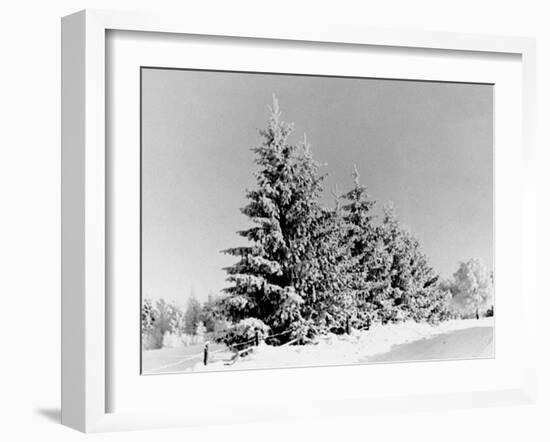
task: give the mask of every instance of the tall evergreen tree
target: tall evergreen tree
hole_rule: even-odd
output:
[[[184,317],[184,323],[185,333],[191,335],[195,335],[199,323],[202,319],[202,310],[201,305],[195,296],[193,291],[192,291],[187,303],[187,306]]]
[[[381,269],[377,286],[373,291],[372,297],[377,307],[378,315],[382,322],[397,319],[412,319],[416,321],[437,321],[445,315],[445,306],[448,302],[447,295],[439,289],[438,276],[430,266],[418,240],[406,229],[397,220],[393,206],[389,205],[384,208],[384,215],[382,223],[378,228],[378,236],[381,240],[383,245],[380,255]]]
[[[354,312],[358,325],[362,326],[372,317],[374,308],[372,296],[372,290],[380,279],[380,274],[384,264],[380,262],[380,244],[378,244],[377,232],[373,224],[375,201],[371,199],[365,186],[360,183],[360,174],[354,165],[354,187],[340,198],[347,202],[342,206],[342,217],[343,221],[342,230],[345,234],[342,239],[348,247],[349,263],[348,272],[350,279],[350,288],[353,294],[354,302]]]
[[[311,255],[309,260],[310,264],[306,277],[313,293],[307,300],[306,305],[308,316],[312,319],[318,331],[322,332],[326,330],[337,331],[344,331],[347,322],[354,316],[355,307],[352,292],[352,284],[353,276],[351,272],[353,265],[350,243],[346,237],[346,224],[340,204],[340,196],[335,188],[335,209],[323,208],[315,220],[312,230]]]
[[[310,304],[308,298],[314,295],[314,289],[307,275],[312,266],[312,232],[320,212],[318,201],[322,188],[322,178],[318,173],[319,166],[313,159],[306,140],[299,144],[292,144],[288,139],[293,129],[292,125],[282,121],[278,101],[274,95],[268,127],[260,132],[263,140],[260,146],[252,149],[259,170],[256,174],[256,188],[247,192],[248,204],[241,210],[254,225],[250,228],[237,233],[250,241],[252,245],[227,249],[225,253],[238,257],[238,263],[226,269],[231,286],[224,290],[229,295],[225,300],[225,306],[230,317],[234,320],[250,317],[255,317],[263,321],[276,332],[291,328],[296,336],[311,333],[311,320],[305,307]]]

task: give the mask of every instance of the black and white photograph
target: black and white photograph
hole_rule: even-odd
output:
[[[494,85],[488,84],[252,72],[214,71],[141,67],[141,323],[141,373],[146,375],[429,361],[494,358],[495,331],[493,177],[494,151],[493,147]]]

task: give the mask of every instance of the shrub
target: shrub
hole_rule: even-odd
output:
[[[286,341],[296,339],[298,344],[302,344],[314,338],[322,332],[320,331],[326,332],[311,320],[301,319],[292,323],[289,328],[290,333],[282,335],[279,339],[270,340],[270,344],[274,344],[279,345]],[[334,327],[330,329],[330,331],[337,334],[341,334],[345,333],[345,327]]]
[[[223,337],[221,340],[227,345],[231,345],[240,344],[251,340],[255,338],[257,332],[259,333],[259,337],[262,339],[268,336],[269,332],[269,327],[262,321],[256,318],[246,318],[233,325],[225,332]]]

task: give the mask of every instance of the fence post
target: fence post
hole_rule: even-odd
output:
[[[209,341],[206,341],[204,345],[204,352],[203,363],[205,367],[208,363],[209,349]]]
[[[349,314],[346,318],[346,334],[350,335],[351,331],[350,326],[350,317]]]

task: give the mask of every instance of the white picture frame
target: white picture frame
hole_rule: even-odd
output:
[[[111,31],[142,31],[155,33],[282,40],[292,42],[332,43],[388,47],[436,49],[446,51],[470,51],[482,56],[487,53],[512,54],[521,57],[521,138],[521,231],[516,232],[521,238],[521,299],[523,306],[535,305],[536,295],[533,273],[536,268],[534,142],[535,74],[535,42],[527,38],[365,29],[323,24],[303,26],[296,24],[261,25],[244,22],[215,22],[195,17],[163,17],[145,14],[92,10],[86,10],[63,18],[62,23],[62,424],[87,432],[192,425],[214,423],[211,416],[198,406],[195,413],[160,410],[109,413],[108,398],[112,386],[108,375],[111,358],[107,329],[111,314],[107,297],[111,277],[108,272],[109,210],[111,202],[107,180],[106,129],[108,85],[106,81],[106,32]],[[523,371],[522,382],[505,388],[454,393],[437,393],[403,396],[339,398],[338,414],[359,414],[382,410],[387,411],[532,403],[535,397],[535,323],[520,315],[518,319],[526,336],[534,338],[526,340],[522,363]],[[232,415],[232,410],[216,415],[216,422],[237,422],[283,418],[291,416],[327,416],[335,413],[330,400],[314,401],[309,409],[248,406],[252,412]],[[243,411],[248,405],[241,403]]]

